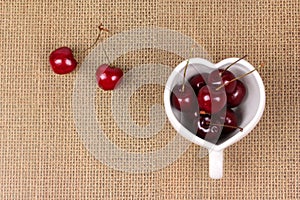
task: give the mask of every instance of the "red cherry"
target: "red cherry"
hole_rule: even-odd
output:
[[[236,77],[229,71],[227,69],[226,71],[222,69],[217,69],[219,70],[215,70],[209,74],[208,79],[208,84],[212,87],[216,88],[222,85],[227,83]],[[232,81],[227,85],[225,86],[225,90],[228,94],[233,92],[235,89],[236,85],[236,81]]]
[[[192,88],[188,85],[184,85],[184,87],[181,85],[177,85],[173,88],[171,96],[171,102],[172,106],[181,111],[186,112],[191,112],[196,111],[197,108],[198,110],[197,102],[197,98]]]
[[[198,108],[195,108],[198,110],[194,112],[180,112],[179,120],[182,125],[191,132],[195,134],[197,133],[197,123],[199,120],[199,113]],[[197,105],[195,106],[197,107]]]
[[[61,47],[51,52],[49,59],[50,64],[54,72],[58,74],[66,74],[71,72],[75,69],[77,65],[77,61],[74,58],[73,53],[71,49],[67,47]]]
[[[210,141],[215,142],[217,141],[221,134],[222,129],[223,128],[218,125],[212,124],[210,126],[211,120],[211,116],[206,114],[207,115],[201,115],[199,121],[198,119],[197,128],[198,126],[197,135],[201,138]],[[220,124],[218,120],[214,123],[219,124]]]
[[[241,81],[237,80],[237,84],[235,89],[233,93],[229,94],[227,94],[227,103],[228,107],[232,108],[238,106],[242,101],[246,93],[246,89],[244,85]]]
[[[226,113],[225,117],[223,116],[221,116],[221,121],[223,121],[224,126],[222,132],[222,136],[225,136],[231,133],[237,129],[238,128],[240,128],[237,125],[238,122],[237,117],[234,111],[229,108],[226,109]]]
[[[112,90],[118,86],[121,81],[123,75],[123,71],[119,68],[115,67],[112,67],[108,64],[103,64],[99,66],[96,72],[96,77],[98,85],[98,86],[104,90]]]
[[[198,94],[199,90],[204,86],[206,85],[206,80],[208,75],[206,74],[198,74],[194,76],[189,79],[189,82],[195,92],[195,94]]]
[[[225,106],[226,102],[226,93],[223,91],[216,91],[216,90],[211,88],[206,85],[201,88],[198,94],[198,102],[200,109],[208,113],[214,113],[218,112]]]

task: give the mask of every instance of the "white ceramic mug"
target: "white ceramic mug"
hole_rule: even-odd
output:
[[[265,91],[263,82],[257,70],[241,79],[247,90],[246,94],[242,102],[237,108],[242,120],[238,125],[243,128],[243,131],[237,130],[233,133],[224,141],[218,144],[213,144],[197,136],[184,127],[176,117],[179,111],[172,107],[170,101],[171,92],[175,85],[182,84],[182,80],[179,75],[182,77],[187,60],[185,60],[178,65],[172,72],[167,81],[164,93],[164,104],[166,113],[170,122],[177,132],[190,141],[208,149],[209,153],[209,174],[211,178],[218,179],[223,177],[223,153],[224,149],[240,140],[248,134],[258,123],[263,113],[265,105]],[[207,60],[200,58],[191,58],[189,61],[189,66],[186,73],[186,80],[196,74],[203,73],[208,73],[217,68],[224,68],[239,59],[237,58],[228,58],[216,64],[214,64]],[[239,76],[253,70],[254,68],[250,63],[245,60],[241,60],[228,69],[236,76]],[[196,67],[190,67],[190,65],[194,65]]]

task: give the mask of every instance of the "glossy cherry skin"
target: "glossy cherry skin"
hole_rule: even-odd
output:
[[[199,107],[195,104],[197,103],[197,98],[193,90],[190,86],[186,84],[183,89],[182,85],[176,85],[173,89],[171,95],[171,105],[177,109],[183,112],[190,112],[197,111],[195,110]]]
[[[222,69],[218,69],[211,72],[208,77],[208,83],[210,87],[216,88],[222,85],[227,83],[233,79],[235,78],[234,74],[227,70],[225,71]],[[236,85],[236,81],[234,81],[225,86],[225,90],[227,94],[228,94],[232,93],[235,89]]]
[[[199,91],[202,87],[206,85],[207,76],[209,75],[206,74],[198,74],[194,76],[189,79],[189,82],[195,93],[197,95]]]
[[[215,120],[214,124],[210,124],[211,122],[211,116],[209,115],[200,115],[200,118],[197,123],[197,136],[199,136],[201,138],[211,142],[217,142],[217,141],[221,134],[222,129],[223,128],[218,125],[214,125],[216,124],[220,124],[220,122]]]
[[[228,107],[232,108],[237,106],[240,105],[240,104],[244,98],[246,93],[246,89],[244,85],[241,81],[237,80],[237,84],[235,89],[233,93],[229,94],[227,94],[227,103]]]
[[[195,134],[197,133],[197,122],[199,121],[199,117],[200,117],[198,109],[194,112],[180,112],[179,120],[182,125],[191,132]]]
[[[50,54],[49,61],[53,71],[58,74],[66,74],[71,72],[76,68],[77,64],[77,62],[74,57],[71,49],[67,47],[62,47],[55,50]]]
[[[224,125],[228,125],[230,126],[237,127],[238,122],[237,117],[235,113],[232,109],[228,108],[226,109],[226,113],[225,117],[223,116],[220,117],[223,122]],[[236,130],[238,128],[232,128],[224,126],[222,132],[222,136],[224,136],[228,135]]]
[[[198,94],[198,102],[200,110],[202,110],[208,113],[215,113],[220,111],[226,104],[226,92],[221,90],[217,91],[215,89],[211,88],[206,85],[201,88]]]
[[[96,72],[96,79],[99,87],[103,89],[104,90],[112,90],[116,88],[120,83],[123,76],[123,72],[120,68],[114,67],[112,67],[108,64],[103,64],[99,66]]]

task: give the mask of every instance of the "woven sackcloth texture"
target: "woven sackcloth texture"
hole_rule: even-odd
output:
[[[300,94],[300,0],[294,0],[243,0],[208,1],[182,0],[129,0],[125,1],[107,0],[98,1],[94,0],[48,0],[42,1],[0,0],[0,7],[0,199],[126,199],[296,199],[300,199]],[[82,63],[88,54],[82,51],[93,43],[98,33],[97,27],[101,21],[111,32],[103,34],[105,40],[116,34],[142,27],[158,27],[176,31],[191,38],[204,48],[214,63],[229,57],[238,57],[248,55],[247,60],[255,66],[264,61],[266,66],[258,70],[265,84],[266,94],[266,106],[264,114],[258,126],[245,138],[226,149],[224,160],[224,177],[219,180],[210,179],[208,175],[208,157],[199,158],[200,147],[193,144],[172,163],[158,170],[145,173],[133,173],[115,169],[105,164],[91,154],[87,149],[77,131],[72,103],[74,96],[74,85],[82,69],[79,64],[77,70],[67,75],[55,75],[51,69],[48,61],[49,53],[60,46],[68,46],[73,49],[78,62]],[[167,145],[177,134],[168,121],[160,132],[148,138],[136,138],[119,129],[111,113],[112,92],[97,91],[95,95],[95,109],[97,122],[109,140],[123,150],[132,153],[146,153],[160,149]],[[149,122],[149,109],[153,103],[163,104],[163,95],[164,87],[156,84],[150,84],[139,88],[131,97],[129,109],[134,122],[140,126],[146,126]],[[174,67],[183,59],[179,56],[166,51],[147,48],[124,54],[113,60],[114,64],[119,66],[126,72],[144,63],[158,63]],[[146,77],[158,76],[160,72],[151,71],[139,74]],[[172,155],[164,154],[165,159]],[[101,149],[109,153],[109,149]]]

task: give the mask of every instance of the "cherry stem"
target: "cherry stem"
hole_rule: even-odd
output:
[[[185,81],[186,73],[190,60],[188,59],[184,69],[184,73],[182,85],[182,93],[184,91],[185,87]],[[193,45],[190,51],[192,51],[189,53],[193,53],[192,52],[196,46],[194,45]]]
[[[220,124],[208,123],[210,125],[221,126],[231,128],[237,128],[241,131],[243,131],[243,128],[236,126],[227,125],[223,124]]]
[[[199,114],[202,115],[211,114],[209,113],[208,113],[202,110],[203,111],[199,111]]]
[[[107,53],[105,49],[103,48],[104,53],[109,65],[112,66],[109,58],[107,55]]]
[[[182,93],[184,91],[185,87],[185,82],[186,72],[189,64],[189,60],[188,59],[184,69],[184,73],[182,87]]]
[[[241,60],[247,57],[247,55],[244,55],[244,56],[240,58],[234,62],[230,64],[230,65],[225,68],[221,75],[226,71],[232,66]]]
[[[224,87],[232,82],[242,78],[250,74],[255,71],[264,66],[264,63],[260,64],[257,68],[252,70],[249,72],[244,74],[229,81],[216,88],[217,91],[221,89],[223,87]]]
[[[83,51],[84,52],[85,52],[95,46],[100,39],[101,39],[101,35],[102,31],[109,32],[109,30],[105,28],[104,28],[102,23],[100,23],[99,27],[98,25],[99,32],[97,37],[93,44]]]

